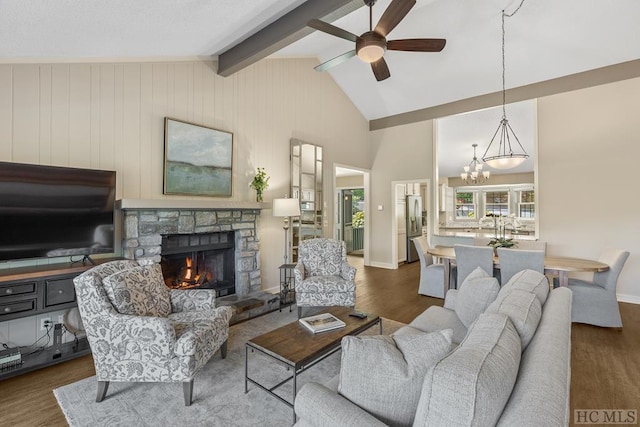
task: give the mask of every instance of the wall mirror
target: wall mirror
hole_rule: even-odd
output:
[[[537,156],[536,112],[536,100],[530,100],[506,105],[506,114],[510,125],[525,151],[529,156],[521,165],[510,169],[494,169],[481,160],[502,118],[502,106],[436,119],[434,167],[437,175],[435,192],[436,219],[434,223],[434,234],[439,236],[470,237],[492,237],[495,233],[495,218],[510,216],[518,221],[511,221],[517,227],[507,226],[510,237],[531,236],[526,238],[538,238]],[[500,135],[498,133],[487,155],[497,154]],[[515,151],[522,152],[517,142],[512,138],[511,143]],[[475,180],[470,174],[475,172],[475,164],[481,165]],[[461,176],[465,171],[465,166],[470,168],[466,179]],[[474,162],[474,148],[477,164]]]

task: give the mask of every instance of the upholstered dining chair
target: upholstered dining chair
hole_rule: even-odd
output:
[[[469,274],[478,267],[481,267],[487,274],[492,275],[493,273],[493,259],[494,253],[493,248],[485,246],[457,245],[454,245],[454,249],[456,258],[457,272],[457,288],[459,289],[462,284]]]
[[[623,328],[622,320],[620,315],[616,292],[618,278],[629,256],[629,252],[616,249],[606,249],[600,256],[599,261],[609,265],[609,270],[602,272],[595,272],[591,281],[572,278],[568,278],[568,287],[573,291],[572,314],[572,322],[589,324],[604,327]],[[558,279],[554,278],[554,287],[558,287]]]
[[[122,260],[101,264],[77,276],[74,280],[79,310],[93,356],[98,384],[96,401],[101,402],[105,397],[110,382],[182,382],[185,405],[189,406],[192,401],[194,376],[220,348],[223,359],[226,355],[229,323],[232,313],[231,307],[215,307],[215,294],[213,290],[169,290],[164,282],[159,264],[150,264],[141,265],[134,261]]]
[[[314,238],[300,242],[298,250],[298,261],[294,269],[296,300],[299,318],[302,316],[302,307],[355,306],[355,279],[356,269],[347,263],[345,242],[326,238]]]
[[[418,291],[419,294],[440,298],[444,298],[444,264],[435,264],[433,261],[433,256],[427,253],[429,247],[426,236],[421,236],[412,239],[419,257],[421,269],[420,270],[420,279]]]
[[[544,258],[545,254],[544,250],[528,250],[516,249],[498,248],[497,250],[500,268],[500,281],[501,285],[507,284],[513,275],[523,270],[529,269],[544,274]]]

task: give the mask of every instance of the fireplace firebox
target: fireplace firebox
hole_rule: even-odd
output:
[[[161,266],[166,285],[171,288],[182,289],[198,288],[215,290],[217,297],[235,294],[235,246],[234,231],[226,232],[191,234],[163,235],[161,247]]]

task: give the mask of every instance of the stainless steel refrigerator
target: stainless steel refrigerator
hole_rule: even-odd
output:
[[[408,263],[418,261],[419,259],[415,246],[411,240],[412,239],[421,236],[422,232],[422,200],[421,196],[411,195],[406,197],[406,209],[405,213],[407,238],[406,245],[407,261]]]

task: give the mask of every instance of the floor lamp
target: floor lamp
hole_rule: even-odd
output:
[[[295,198],[281,198],[273,200],[273,216],[278,217],[284,217],[284,222],[283,226],[284,232],[284,264],[287,264],[288,246],[288,230],[290,225],[289,222],[289,217],[294,216],[300,216],[300,211],[299,200]]]

